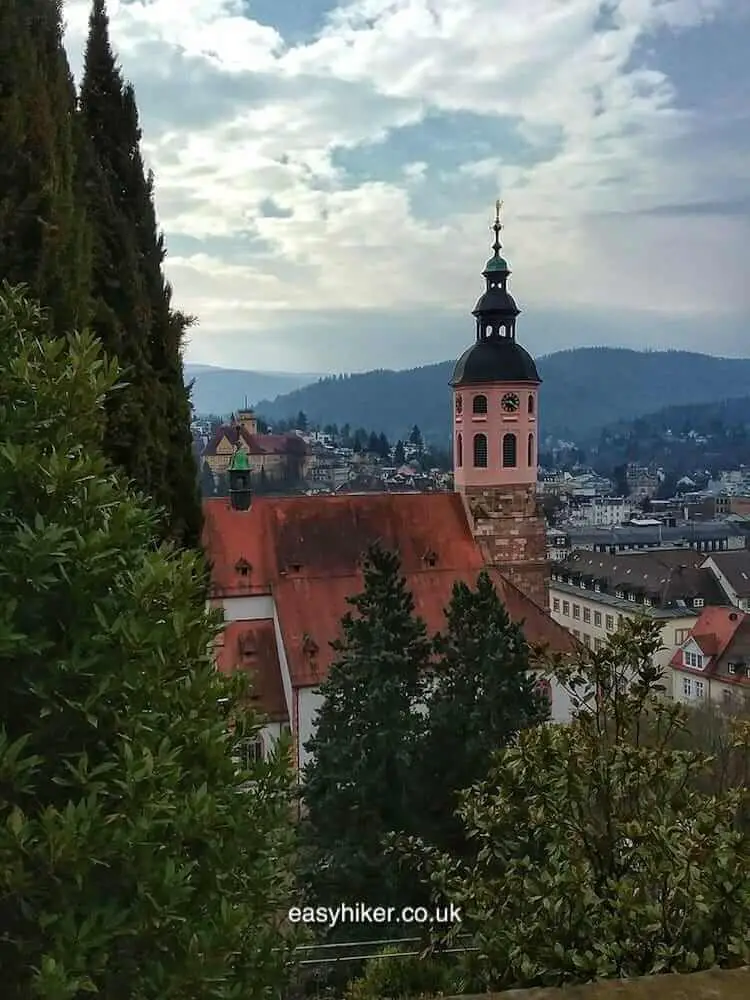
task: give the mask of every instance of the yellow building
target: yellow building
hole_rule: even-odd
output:
[[[612,554],[576,549],[565,559],[553,565],[549,599],[552,618],[567,628],[589,648],[600,648],[623,620],[645,615],[659,622],[663,647],[655,659],[656,665],[665,670],[665,683],[671,688],[670,661],[675,649],[685,641],[705,606],[729,605],[729,601],[711,572],[701,567],[706,555],[687,549],[667,549]]]
[[[216,476],[227,472],[232,456],[238,448],[247,456],[251,476],[258,477],[262,474],[270,481],[285,479],[300,479],[306,476],[311,459],[308,447],[300,436],[292,433],[280,434],[259,434],[257,420],[252,410],[240,410],[229,424],[221,425],[206,446],[201,457]]]

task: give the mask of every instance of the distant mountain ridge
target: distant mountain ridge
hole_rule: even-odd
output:
[[[289,393],[322,377],[319,373],[290,373],[236,370],[199,364],[185,364],[184,369],[186,382],[193,382],[192,401],[197,413],[224,415],[243,406],[247,397],[249,403],[264,397],[274,397]]]
[[[538,358],[538,368],[543,381],[540,403],[542,437],[578,441],[587,438],[606,425],[629,420],[667,407],[711,403],[746,395],[750,384],[750,359],[729,359],[682,351],[648,352],[606,347],[569,349]],[[402,371],[379,370],[348,376],[332,376],[274,397],[256,399],[256,410],[271,421],[295,416],[301,410],[315,424],[343,424],[386,432],[390,439],[404,435],[416,422],[427,439],[441,444],[449,439],[451,420],[450,390],[448,385],[455,362],[449,361]]]

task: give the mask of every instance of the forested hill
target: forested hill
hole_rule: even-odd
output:
[[[539,359],[538,366],[543,382],[541,408],[543,435],[577,441],[614,422],[631,420],[664,407],[717,401],[746,394],[750,383],[750,359],[725,359],[687,352],[642,352],[612,348],[580,348],[548,355]],[[445,440],[449,434],[451,413],[448,384],[453,368],[453,361],[402,371],[375,371],[355,375],[330,377],[273,399],[257,402],[257,410],[270,420],[292,417],[302,410],[313,423],[371,427],[397,438],[416,422],[427,439]]]
[[[626,462],[657,465],[668,473],[683,474],[697,469],[715,471],[750,463],[750,395],[714,403],[669,407],[628,422],[621,422],[607,427],[580,443],[596,467],[606,471]]]

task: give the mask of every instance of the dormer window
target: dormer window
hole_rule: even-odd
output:
[[[616,589],[615,594],[616,598],[621,599],[625,599],[625,594],[624,590],[620,589]]]
[[[235,571],[242,577],[248,577],[252,570],[252,565],[243,558],[241,558],[235,565]]]
[[[423,562],[429,567],[434,567],[437,563],[437,556],[436,552],[432,550],[428,550],[423,557]]]
[[[594,584],[594,590],[597,594],[601,592],[601,586],[598,582]]]
[[[692,602],[693,608],[700,608],[704,607],[705,603],[704,598],[695,598]]]

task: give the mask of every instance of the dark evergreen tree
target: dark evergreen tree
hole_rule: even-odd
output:
[[[204,461],[202,466],[200,483],[202,496],[208,498],[212,497],[216,495],[216,483],[215,478],[208,463]]]
[[[614,496],[629,497],[629,488],[627,482],[627,468],[626,464],[620,464],[613,469],[612,477]]]
[[[422,451],[424,446],[421,432],[418,426],[415,424],[410,432],[409,443],[415,447],[418,453]]]
[[[387,459],[390,454],[390,446],[387,438],[385,434],[381,432],[378,439],[378,453],[382,458]]]
[[[378,436],[375,432],[371,432],[368,437],[367,444],[367,451],[374,455],[378,455],[380,451],[380,444]]]
[[[115,355],[126,370],[127,385],[110,408],[107,441],[108,456],[166,511],[165,533],[182,545],[197,546],[200,540],[201,514],[196,465],[191,443],[189,394],[185,386],[181,352],[183,337],[192,320],[171,306],[172,291],[163,274],[164,242],[156,224],[152,174],[146,174],[140,150],[141,134],[133,88],[124,82],[110,44],[108,19],[104,0],[93,0],[80,100],[81,118],[88,143],[88,204],[94,230],[94,330],[109,353]]]
[[[341,901],[360,901],[373,905],[415,905],[417,890],[413,874],[400,868],[397,860],[383,850],[387,834],[412,832],[414,796],[414,760],[423,720],[419,710],[431,646],[424,623],[414,613],[414,601],[401,574],[398,557],[376,546],[369,551],[363,567],[364,590],[348,600],[352,610],[342,619],[342,638],[334,643],[335,659],[320,689],[323,698],[315,735],[308,745],[313,757],[303,774],[304,819],[301,828],[301,857],[310,899],[320,905],[334,905]],[[357,930],[350,925],[344,929],[348,936]],[[372,934],[372,928],[362,927],[364,934]]]
[[[405,460],[405,451],[403,442],[399,440],[395,444],[393,459],[395,465],[400,466],[404,464]]]
[[[308,430],[308,419],[304,411],[299,411],[296,420],[296,425],[295,429],[305,432]]]
[[[530,670],[530,650],[521,627],[510,619],[487,572],[480,573],[475,590],[460,582],[456,583],[446,612],[447,628],[436,640],[438,663],[433,676],[433,688],[428,699],[427,729],[420,747],[419,775],[421,830],[426,840],[456,856],[464,852],[464,824],[455,816],[460,792],[486,777],[493,753],[508,745],[518,732],[548,719],[549,706]]]
[[[63,45],[60,4],[54,0],[2,0],[0,7],[0,280],[25,284],[47,310],[52,329],[63,332],[84,325],[88,318],[89,241],[85,215],[79,199],[76,142],[75,93]]]

